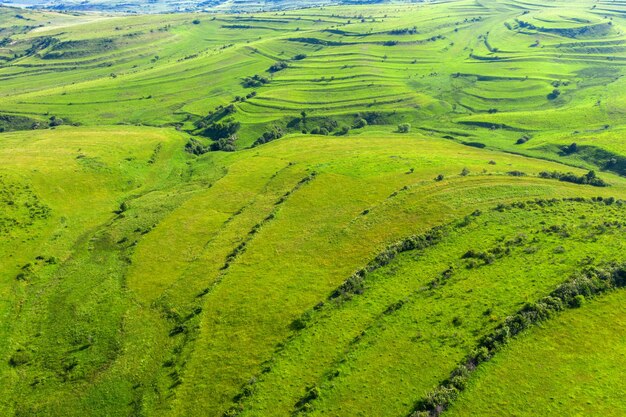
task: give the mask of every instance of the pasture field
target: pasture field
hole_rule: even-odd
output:
[[[621,400],[620,375],[615,369],[624,367],[624,291],[619,291],[605,298],[591,302],[579,310],[569,311],[561,317],[535,330],[516,342],[491,364],[485,367],[470,385],[466,394],[449,412],[450,416],[515,414],[521,416],[548,413],[570,416],[600,413],[607,416],[620,416],[626,412]],[[537,390],[544,391],[536,402],[528,403],[524,398]],[[590,328],[594,329],[592,333],[596,339],[592,340],[585,336]],[[537,376],[528,378],[529,373]],[[489,407],[483,407],[488,401]]]
[[[626,406],[617,386],[624,379],[623,282],[626,242],[626,80],[626,3],[618,1],[528,2],[512,0],[459,1],[325,6],[294,9],[289,1],[275,10],[226,13],[232,5],[206,6],[211,13],[126,14],[32,10],[0,6],[0,416],[311,416],[566,415],[621,415]],[[472,366],[450,397],[437,396],[495,332],[576,277],[614,267],[615,285],[569,301],[542,321],[525,327]]]

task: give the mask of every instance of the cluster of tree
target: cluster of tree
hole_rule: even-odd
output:
[[[58,43],[60,41],[56,38],[48,36],[34,38],[32,42],[30,47],[25,51],[25,55],[28,56],[32,55],[40,51]]]
[[[280,71],[288,67],[288,66],[287,62],[283,61],[278,61],[280,62],[277,62],[268,68],[267,72],[274,73]]]
[[[567,146],[563,147],[562,146],[562,150],[565,155],[569,155],[578,152],[578,145],[575,143],[573,143]]]
[[[508,344],[511,339],[530,327],[547,320],[559,312],[568,308],[579,308],[587,298],[626,286],[626,264],[611,264],[600,268],[588,268],[558,287],[547,296],[534,303],[527,303],[523,308],[513,315],[508,317],[490,333],[483,337],[475,348],[452,372],[450,376],[424,398],[417,402],[411,417],[431,417],[441,415],[466,387],[470,375],[480,364],[489,360],[499,351]]]
[[[248,94],[244,96],[235,96],[234,100],[232,101],[237,102],[244,102],[248,99],[255,97],[258,94],[254,91],[253,91]]]
[[[503,248],[505,247],[497,246],[496,247],[489,249],[486,251],[476,251],[472,249],[468,250],[462,257],[462,259],[472,260],[477,260],[481,261],[486,265],[492,264],[497,259],[501,258],[510,254],[511,250],[509,247]],[[466,266],[470,269],[478,265],[474,262],[468,262]]]
[[[314,135],[328,135],[340,126],[336,120],[329,118],[325,118],[320,121],[318,126],[311,129],[310,133]]]
[[[373,111],[369,112],[358,113],[356,116],[357,119],[364,119],[368,125],[378,125],[385,124],[387,121],[384,113],[377,111]]]
[[[531,136],[525,134],[521,137],[517,139],[516,144],[519,145],[523,144],[527,142],[531,139]]]
[[[28,117],[11,115],[0,114],[0,132],[8,131],[38,129],[42,128],[59,126],[67,122],[62,119],[52,115],[47,122],[40,121]]]
[[[482,149],[486,147],[487,145],[483,143],[475,141],[462,141],[461,143],[466,146],[468,146]],[[449,136],[445,138],[451,139],[450,138],[454,139],[454,138],[448,135],[445,136]]]
[[[192,138],[186,143],[185,147],[185,151],[192,154],[197,155],[202,155],[206,153],[210,150],[210,147],[204,145],[199,141],[193,138]]]
[[[240,123],[232,120],[227,120],[222,122],[215,122],[211,124],[204,129],[201,134],[214,140],[226,138],[235,134],[240,128]]]
[[[516,19],[516,21],[519,27],[521,28],[525,28],[533,30],[539,29],[536,26],[528,22]]]
[[[237,109],[234,104],[230,104],[226,106],[221,105],[217,106],[214,111],[210,111],[207,116],[199,120],[194,123],[197,129],[203,129],[210,125],[214,124],[225,117],[235,113]],[[203,132],[202,135],[209,136],[214,137],[207,134],[209,132]],[[235,102],[238,101],[238,97],[235,97]]]
[[[242,82],[243,87],[247,88],[251,88],[260,87],[264,85],[269,83],[270,81],[268,78],[257,74],[251,77],[245,77]]]
[[[555,88],[552,92],[547,95],[547,98],[550,100],[554,100],[560,96],[561,92],[559,89]]]
[[[227,137],[219,139],[210,145],[210,151],[219,151],[234,152],[236,149],[235,144],[237,140],[237,135],[233,134]]]
[[[391,35],[397,35],[416,34],[417,32],[417,27],[415,26],[412,28],[407,28],[395,29],[388,32]]]
[[[237,136],[234,134],[227,137],[219,139],[213,142],[208,145],[205,145],[196,139],[194,137],[190,139],[185,146],[185,151],[192,154],[197,155],[202,155],[208,152],[213,151],[219,151],[234,152],[236,149],[235,144],[237,140]]]
[[[571,172],[565,173],[560,172],[556,171],[551,172],[543,171],[539,173],[540,178],[554,179],[558,179],[559,181],[568,182],[585,185],[589,185],[599,187],[606,187],[610,185],[600,178],[596,176],[595,171],[591,170],[586,174],[579,176]]]
[[[552,82],[551,85],[556,88],[560,87],[561,85],[566,86],[567,86],[570,84],[569,81],[566,81],[556,80]]]
[[[301,413],[308,411],[312,408],[312,402],[318,398],[319,398],[321,394],[321,390],[315,385],[306,388],[306,393],[299,400],[295,405],[296,410]]]
[[[363,128],[368,125],[368,123],[366,119],[359,117],[357,117],[354,122],[352,126],[354,129],[358,129]]]
[[[280,127],[274,126],[271,130],[264,132],[261,137],[260,137],[254,142],[252,146],[255,147],[259,145],[267,143],[280,138],[284,135],[284,131]]]
[[[365,267],[359,270],[352,275],[337,288],[330,296],[328,300],[341,299],[348,299],[355,295],[362,294],[365,288],[364,281],[368,273],[370,273],[388,264],[400,253],[412,250],[421,250],[439,243],[445,234],[445,230],[444,226],[437,226],[426,233],[422,235],[412,236],[389,246]]]
[[[296,61],[305,59],[307,56],[306,54],[300,53],[302,54],[298,54],[293,57],[292,60]]]

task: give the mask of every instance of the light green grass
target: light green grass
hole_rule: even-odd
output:
[[[623,229],[601,225],[609,220],[623,223],[626,194],[624,128],[624,5],[581,1],[549,4],[496,0],[479,3],[463,0],[445,3],[344,6],[249,14],[103,15],[23,11],[28,20],[16,18],[14,9],[0,7],[0,58],[0,115],[21,116],[2,119],[0,142],[0,414],[10,416],[221,416],[227,411],[247,416],[292,415],[310,386],[319,387],[320,397],[310,402],[310,415],[401,416],[443,379],[486,332],[523,304],[547,294],[583,263],[619,260],[624,250]],[[464,227],[452,226],[439,245],[404,254],[367,277],[364,293],[342,302],[329,301],[329,294],[391,243],[441,225],[461,223],[478,209],[483,212]],[[235,111],[227,117],[241,124],[234,152],[208,152],[198,157],[184,150],[191,136],[203,132],[194,124],[219,107],[232,104]],[[524,233],[526,237],[508,256],[472,270],[461,257],[468,249],[496,247]],[[540,178],[541,171],[584,174],[592,169],[611,186],[596,187]],[[474,376],[475,386],[460,401],[481,401],[480,381],[510,370],[505,353]],[[374,122],[341,136],[304,134],[330,119],[347,128],[364,116]],[[497,205],[529,200],[579,197],[587,200],[497,211]],[[499,392],[505,397],[524,377],[532,387],[544,376],[523,368]],[[518,395],[507,414],[526,410],[523,399],[547,405],[548,395]],[[562,321],[528,333],[514,343],[539,349],[541,334]],[[277,126],[286,131],[282,138],[257,147],[250,146],[264,132]],[[584,323],[594,319],[592,302],[558,320],[575,315]],[[271,82],[253,89],[242,86],[244,77],[265,75]],[[423,289],[451,265],[455,272],[443,286]],[[546,227],[567,224],[569,237],[546,232]],[[306,328],[294,330],[291,323],[311,312]],[[282,59],[289,67],[270,75],[267,68]],[[569,358],[550,352],[567,372]],[[593,401],[584,408],[591,414],[605,410]],[[410,133],[396,133],[398,123],[411,123]],[[588,201],[615,196],[613,204]],[[50,129],[52,115],[65,123]],[[566,385],[557,373],[549,383]],[[518,20],[533,22],[534,28],[519,26]],[[606,351],[620,341],[607,338]],[[562,150],[577,142],[576,153]],[[611,397],[617,411],[624,403]],[[386,310],[402,299],[402,308]],[[254,91],[255,97],[234,101]],[[559,97],[547,98],[558,87]]]

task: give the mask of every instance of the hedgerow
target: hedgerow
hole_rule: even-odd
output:
[[[480,364],[489,360],[513,338],[530,327],[546,320],[563,310],[569,308],[578,308],[588,299],[615,289],[626,287],[626,263],[610,264],[603,267],[588,267],[573,276],[566,282],[560,285],[547,296],[534,303],[528,303],[516,313],[508,317],[490,333],[481,338],[474,350],[457,366],[447,379],[416,403],[410,417],[436,417],[442,414],[453,402],[464,389],[471,374]]]

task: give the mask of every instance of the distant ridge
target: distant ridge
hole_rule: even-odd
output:
[[[388,0],[316,0],[312,1],[298,0],[206,0],[202,1],[186,0],[179,1],[171,0],[126,1],[120,0],[64,0],[60,1],[52,0],[10,0],[8,1],[0,2],[0,6],[14,6],[33,9],[78,12],[150,13],[169,13],[202,11],[203,12],[226,12],[230,13],[276,11],[298,9],[336,5],[355,5],[388,3]]]

